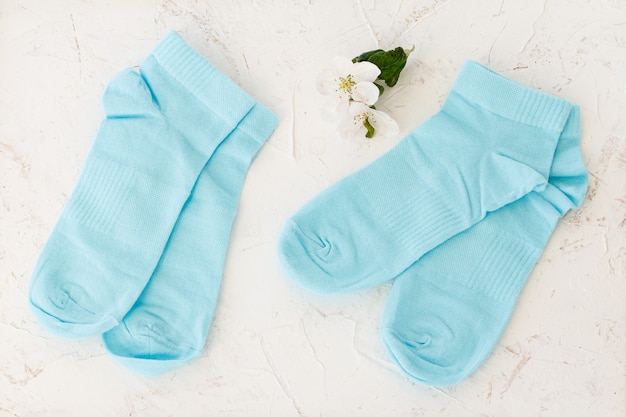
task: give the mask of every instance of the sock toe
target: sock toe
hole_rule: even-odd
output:
[[[159,375],[170,371],[190,362],[201,355],[202,351],[192,347],[172,342],[172,340],[185,340],[180,337],[168,337],[164,335],[171,335],[174,329],[166,323],[154,317],[148,317],[144,320],[135,316],[132,322],[123,321],[120,325],[102,335],[103,341],[106,348],[120,364],[136,372],[147,375]]]
[[[510,308],[486,296],[475,289],[445,279],[439,274],[423,265],[417,264],[397,278],[392,289],[384,314],[381,329],[381,336],[387,351],[394,362],[410,377],[424,384],[438,386],[449,386],[460,382],[472,373],[489,355],[498,339],[510,315]]]
[[[329,268],[329,256],[332,249],[331,243],[324,240],[318,237],[312,237],[304,231],[295,221],[290,219],[286,222],[279,241],[279,259],[287,275],[304,288],[321,293],[332,292],[333,282]]]
[[[376,262],[374,255],[380,247],[396,255],[402,251],[402,244],[384,230],[377,231],[375,222],[360,215],[344,217],[334,217],[325,215],[326,209],[318,213],[313,211],[309,206],[302,211],[286,222],[278,246],[278,256],[285,273],[299,285],[309,290],[322,294],[334,294],[362,290],[386,281],[396,275],[396,257],[390,256],[386,258],[386,262]],[[356,193],[349,198],[352,202],[363,197]]]
[[[83,307],[78,300],[86,298],[86,292],[77,285],[68,282],[64,285],[47,289],[43,291],[36,291],[37,286],[33,285],[29,296],[29,302],[33,313],[42,326],[52,333],[62,337],[73,338],[78,338],[94,336],[110,329],[118,324],[119,320],[110,314],[97,314]]]
[[[445,347],[438,344],[437,339],[426,333],[406,335],[394,328],[384,327],[381,331],[381,336],[385,347],[392,360],[410,377],[426,385],[439,386],[449,386],[458,383],[471,373],[472,369],[468,369],[467,364],[455,360],[454,356],[441,355],[442,347],[445,351]],[[455,343],[451,339],[445,343]]]

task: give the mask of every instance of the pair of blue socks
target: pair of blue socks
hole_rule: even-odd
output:
[[[29,295],[32,310],[41,324],[55,334],[75,338],[103,334],[104,346],[124,365],[141,373],[160,374],[189,362],[201,354],[216,304],[230,231],[244,178],[254,156],[273,131],[278,121],[269,110],[257,103],[186,44],[178,34],[169,31],[140,66],[139,71],[125,70],[112,80],[104,93],[103,105],[106,116],[100,127],[75,188],[43,250],[33,272]]]
[[[466,62],[441,110],[375,162],[330,187],[309,202],[287,221],[279,242],[279,257],[286,273],[302,286],[320,293],[335,293],[361,290],[395,279],[382,321],[381,336],[391,358],[407,375],[425,384],[443,386],[456,384],[472,373],[492,351],[507,323],[522,287],[541,254],[560,217],[583,201],[587,185],[587,176],[580,152],[580,116],[578,107],[566,101],[520,85],[475,62]]]
[[[442,109],[380,159],[320,194],[289,219],[281,236],[279,256],[287,274],[303,286],[321,293],[356,291],[395,279],[380,331],[391,358],[410,376],[429,385],[451,385],[465,378],[489,355],[510,317],[516,298],[562,214],[582,203],[588,180],[580,153],[580,117],[578,108],[565,101],[521,86],[474,62],[466,63]],[[277,119],[190,48],[175,32],[169,32],[136,71],[126,70],[111,81],[103,97],[105,116],[75,188],[36,264],[28,296],[33,312],[44,327],[64,337],[85,337],[102,334],[106,349],[124,365],[141,373],[162,374],[200,356],[217,300],[226,251],[243,181],[252,159],[276,127]]]

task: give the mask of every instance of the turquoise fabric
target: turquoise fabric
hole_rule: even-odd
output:
[[[519,85],[472,61],[465,64],[441,111],[378,160],[334,185],[310,201],[287,221],[279,242],[279,257],[287,275],[304,287],[320,293],[334,293],[360,290],[396,278],[383,317],[381,336],[391,359],[409,376],[425,384],[442,386],[455,384],[470,375],[491,353],[509,319],[522,287],[541,254],[560,217],[583,200],[587,185],[587,175],[580,152],[580,110],[566,101]]]
[[[520,291],[548,241],[560,217],[569,210],[581,204],[587,188],[587,175],[580,152],[580,123],[578,107],[574,107],[558,144],[547,187],[544,191],[531,193],[517,201],[487,215],[485,219],[434,249],[405,271],[395,280],[385,311],[381,328],[382,339],[391,357],[407,375],[423,383],[442,386],[455,384],[470,375],[490,354],[509,320]]]
[[[169,371],[191,361],[201,354],[217,301],[231,227],[237,208],[241,187],[253,157],[272,132],[276,123],[275,117],[265,108],[257,104],[230,135],[220,144],[202,172],[191,194],[180,215],[157,267],[140,297],[119,325],[104,334],[103,338],[106,348],[122,364],[138,372],[146,374],[157,374]]]
[[[36,318],[49,331],[67,337],[82,337],[100,334],[119,324],[137,300],[155,270],[181,212],[201,172],[225,138],[235,130],[244,133],[259,126],[263,135],[249,134],[260,143],[275,123],[275,118],[259,106],[244,92],[194,51],[174,32],[168,32],[136,71],[128,69],[115,77],[104,92],[103,103],[105,115],[76,185],[36,264],[30,285],[29,300]],[[212,231],[199,228],[188,231],[191,242],[200,234],[203,239],[212,239]],[[206,206],[206,216],[224,216],[221,221],[229,225],[234,214],[215,212]],[[240,144],[245,159],[249,157],[249,144]],[[219,264],[222,254],[204,253],[206,257],[216,256]],[[252,124],[240,122],[248,115],[252,115]],[[235,181],[232,192],[237,193],[240,185]]]
[[[532,191],[545,190],[556,145],[572,107],[569,102],[522,86],[472,61],[466,63],[441,110],[409,135],[389,152],[368,166],[335,184],[314,198],[287,221],[279,243],[279,257],[287,275],[304,287],[320,293],[331,293],[364,289],[392,279],[432,249],[483,219],[486,214],[517,200]]]

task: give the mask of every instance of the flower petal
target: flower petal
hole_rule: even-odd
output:
[[[353,76],[354,79],[357,83],[361,81],[368,81],[372,82],[375,81],[382,71],[374,64],[366,61],[361,62],[353,63],[349,73]]]
[[[364,137],[367,132],[367,130],[361,121],[354,116],[348,112],[342,119],[339,125],[339,133],[342,138],[351,140]]]
[[[357,116],[366,113],[372,109],[368,106],[361,102],[358,102],[354,101],[350,103],[348,111],[352,116]]]
[[[350,59],[343,56],[336,56],[331,62],[330,67],[335,77],[339,76],[344,77],[352,73],[353,64],[354,65]]]
[[[334,105],[333,110],[336,114],[342,115],[348,111],[350,103],[349,98],[346,96],[337,95],[336,97],[336,101]]]
[[[322,79],[318,79],[316,84],[319,92],[324,95],[330,95],[335,93],[336,91],[336,83],[332,81],[334,80]]]
[[[336,94],[338,91],[340,77],[347,77],[353,64],[348,58],[341,56],[336,56],[322,72],[318,74],[316,81],[317,88],[322,94],[327,95]]]
[[[399,128],[397,124],[393,118],[386,113],[382,111],[378,110],[370,109],[368,113],[369,115],[368,119],[371,125],[375,128],[376,132],[376,136],[395,137],[399,132]]]
[[[379,90],[374,83],[365,81],[361,81],[354,86],[352,90],[352,99],[355,101],[367,104],[369,106],[375,104],[379,97]]]
[[[368,106],[362,103],[353,101],[350,102],[346,113],[340,122],[339,127],[339,133],[342,138],[347,139],[352,139],[363,138],[367,132],[367,130],[363,124],[363,119],[367,114],[370,109]]]
[[[326,68],[320,73],[318,75],[316,79],[316,85],[319,92],[325,95],[329,95],[335,93],[337,89],[337,83],[336,78],[330,69]]]

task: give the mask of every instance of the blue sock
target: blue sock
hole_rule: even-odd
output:
[[[466,62],[441,111],[409,135],[388,153],[370,165],[337,183],[310,201],[286,223],[279,245],[279,257],[286,273],[299,284],[314,291],[325,293],[357,290],[375,285],[393,278],[433,248],[484,218],[485,214],[518,199],[533,190],[545,188],[557,141],[571,109],[571,104],[563,100],[519,85],[474,62]]]
[[[166,372],[191,361],[201,354],[217,301],[231,227],[237,207],[240,191],[251,160],[276,126],[276,118],[270,111],[257,104],[239,125],[217,149],[202,172],[176,224],[157,267],[140,297],[119,325],[103,335],[105,346],[121,364],[141,373],[156,374]]]
[[[532,192],[523,198],[492,213],[479,223],[434,249],[400,275],[394,283],[384,314],[381,332],[384,343],[390,355],[406,374],[422,383],[439,386],[451,385],[461,381],[477,368],[492,351],[508,321],[522,287],[541,254],[559,218],[570,209],[579,206],[587,188],[587,176],[580,152],[579,109],[574,107],[557,148],[547,188],[542,192]]]
[[[217,147],[254,105],[254,101],[194,51],[175,32],[169,32],[141,65],[139,72],[126,70],[112,80],[104,93],[103,105],[106,116],[100,127],[75,188],[43,250],[35,267],[30,286],[29,300],[35,315],[42,325],[52,332],[67,337],[82,337],[98,334],[115,326],[132,306],[151,276],[182,208],[202,169]]]

